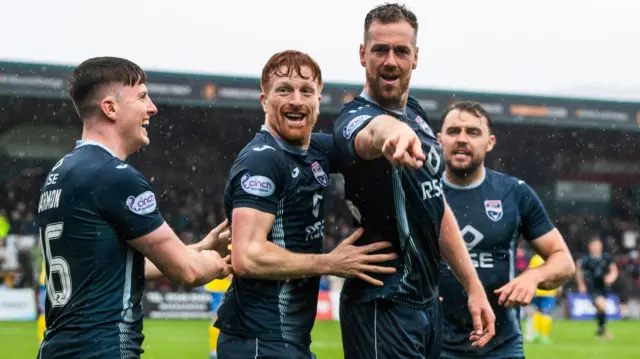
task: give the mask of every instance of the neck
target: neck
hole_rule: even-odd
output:
[[[265,121],[265,127],[269,133],[273,136],[277,138],[284,143],[288,145],[298,147],[302,149],[305,149],[309,147],[311,136],[311,134],[305,137],[302,144],[298,143],[292,143],[282,138],[270,125],[268,121]]]
[[[400,98],[395,101],[390,101],[383,99],[374,97],[374,90],[373,92],[367,80],[364,90],[367,95],[373,99],[382,107],[388,110],[405,110],[408,99],[408,92],[403,93]]]
[[[484,166],[483,164],[472,172],[467,174],[458,174],[447,169],[445,169],[445,177],[448,182],[454,185],[461,187],[465,187],[477,184],[482,180],[484,173]]]
[[[110,149],[119,159],[123,161],[128,157],[129,153],[126,145],[116,134],[100,125],[92,124],[85,120],[85,124],[83,128],[82,140],[89,141],[94,141],[99,143]]]

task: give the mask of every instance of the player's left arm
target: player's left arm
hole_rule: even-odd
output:
[[[570,279],[575,273],[574,261],[562,236],[552,223],[541,201],[534,191],[524,181],[519,181],[514,190],[518,191],[519,200],[518,204],[522,219],[520,231],[535,252],[544,259],[545,263],[537,267],[528,269],[502,287],[493,292],[499,296],[498,303],[507,307],[528,305],[535,295],[537,288],[549,290],[555,289]]]
[[[484,347],[491,339],[495,334],[495,315],[489,303],[485,290],[473,265],[470,256],[460,232],[459,226],[453,212],[445,200],[445,209],[440,230],[440,251],[443,258],[451,268],[453,273],[465,289],[468,294],[469,302],[468,300],[469,311],[472,317],[474,330],[470,338],[474,347]]]

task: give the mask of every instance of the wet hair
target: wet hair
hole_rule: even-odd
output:
[[[378,6],[368,12],[365,18],[364,27],[364,42],[367,43],[368,39],[368,32],[371,24],[375,21],[385,24],[396,23],[404,21],[408,22],[414,30],[414,46],[417,38],[418,26],[418,21],[415,14],[404,6],[397,3],[386,3],[386,4]]]
[[[126,59],[114,57],[95,57],[85,61],[75,68],[68,78],[67,89],[78,114],[83,120],[92,115],[99,110],[99,104],[95,103],[94,98],[104,87],[116,84],[120,84],[126,86],[133,86],[146,83],[146,74],[138,65]]]
[[[442,114],[441,119],[441,126],[445,127],[444,126],[444,122],[448,114],[452,111],[457,110],[461,112],[465,112],[474,116],[480,118],[484,117],[486,119],[488,128],[489,130],[489,134],[493,134],[493,123],[488,112],[482,107],[479,103],[470,101],[458,101],[450,104],[446,111]]]
[[[268,86],[271,76],[282,77],[289,77],[296,75],[308,81],[309,77],[302,74],[302,68],[306,66],[310,68],[311,72],[311,79],[317,82],[319,86],[323,86],[321,70],[316,61],[307,54],[294,50],[287,50],[275,54],[269,59],[263,68],[260,83],[263,92]]]

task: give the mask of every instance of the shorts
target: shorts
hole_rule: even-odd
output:
[[[538,310],[538,311],[546,315],[551,315],[555,307],[556,302],[556,298],[552,296],[535,296],[530,304],[534,305]]]
[[[274,359],[278,358],[287,359],[314,359],[317,357],[311,352],[309,347],[302,344],[283,340],[266,340],[255,338],[248,338],[225,334],[222,331],[218,339],[217,354],[217,359],[244,359],[248,358],[265,359]]]
[[[592,298],[594,302],[597,297],[604,297],[605,299],[609,296],[608,295],[612,293],[611,288],[607,286],[595,286],[591,288],[589,288],[588,293]]]
[[[442,348],[442,325],[443,321],[441,304],[437,302],[429,307],[421,309],[416,309],[381,299],[365,303],[359,303],[342,300],[340,308],[340,317],[343,346],[345,359],[400,359],[439,358]]]

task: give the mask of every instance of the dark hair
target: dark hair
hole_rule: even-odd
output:
[[[417,37],[418,27],[418,22],[415,14],[404,6],[397,3],[386,3],[386,4],[378,6],[368,12],[365,18],[364,27],[364,38],[365,44],[368,40],[368,32],[371,25],[375,20],[383,24],[396,23],[403,21],[407,21],[411,25],[415,32],[414,39],[414,44]]]
[[[260,83],[261,88],[264,91],[269,82],[271,75],[274,75],[278,77],[289,77],[295,74],[306,80],[310,78],[304,76],[301,72],[303,66],[308,66],[311,71],[311,79],[317,82],[319,86],[322,86],[322,77],[320,68],[316,61],[308,55],[296,50],[287,50],[275,54],[269,59],[263,68]],[[286,68],[283,72],[282,67]]]
[[[126,59],[113,57],[95,57],[84,61],[69,75],[67,87],[69,94],[79,115],[83,119],[97,109],[94,104],[91,104],[92,97],[104,87],[113,84],[120,84],[126,86],[133,86],[146,83],[146,74],[138,65]]]
[[[489,130],[489,134],[493,134],[493,123],[488,112],[478,103],[470,101],[458,101],[450,104],[446,111],[442,114],[441,119],[441,126],[444,126],[444,122],[447,116],[451,111],[456,110],[468,113],[480,118],[484,117],[486,119],[488,128]]]

